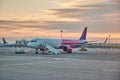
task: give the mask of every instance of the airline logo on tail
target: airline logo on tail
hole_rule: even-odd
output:
[[[87,28],[86,26],[85,29],[84,29],[82,34],[79,40],[86,40]]]

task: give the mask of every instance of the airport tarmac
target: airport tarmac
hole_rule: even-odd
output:
[[[120,49],[88,49],[88,51],[83,51],[79,52],[78,49],[74,49],[72,54],[66,54],[66,53],[58,55],[48,55],[34,54],[34,51],[36,50],[28,49],[24,49],[26,50],[26,54],[15,54],[14,52],[14,48],[0,48],[0,80],[120,80]]]

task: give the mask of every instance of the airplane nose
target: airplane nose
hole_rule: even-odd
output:
[[[27,47],[30,47],[30,43],[29,44],[28,42]]]

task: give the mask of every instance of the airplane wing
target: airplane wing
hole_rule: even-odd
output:
[[[45,47],[49,49],[48,50],[55,54],[59,54],[61,52],[59,51],[50,45],[47,44]]]
[[[27,47],[27,45],[23,45],[11,44],[1,44],[0,46],[3,47]]]

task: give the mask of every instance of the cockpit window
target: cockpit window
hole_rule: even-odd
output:
[[[38,42],[35,40],[31,40],[31,42]]]

